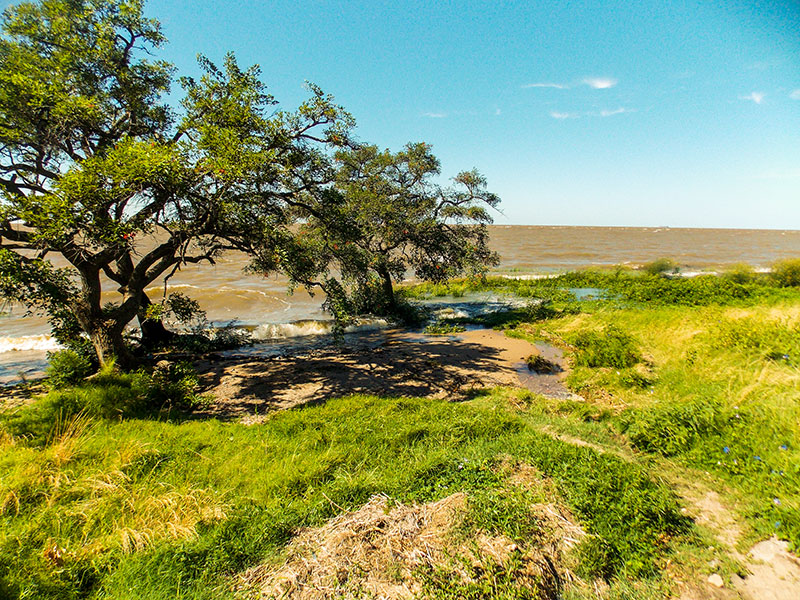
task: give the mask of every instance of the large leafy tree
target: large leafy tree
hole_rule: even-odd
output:
[[[325,149],[346,146],[352,119],[316,88],[311,86],[311,98],[294,112],[279,112],[260,80],[258,68],[241,69],[230,54],[220,68],[201,58],[202,79],[180,79],[185,92],[180,110],[173,110],[165,100],[175,75],[172,65],[151,58],[151,51],[165,42],[158,23],[143,16],[141,0],[43,0],[37,4],[25,3],[4,11],[0,49],[0,294],[48,313],[57,333],[68,338],[84,332],[103,363],[113,358],[124,364],[131,359],[121,333],[137,315],[142,320],[149,301],[144,289],[187,263],[212,261],[222,251],[235,249],[285,257],[293,252],[291,224],[296,217],[325,205],[325,188],[335,175]],[[108,283],[117,295],[108,303]]]
[[[293,250],[284,269],[292,279],[309,287],[317,285],[327,291],[329,305],[335,314],[358,310],[358,306],[389,313],[397,309],[393,284],[410,272],[422,280],[440,282],[456,276],[481,275],[498,261],[498,255],[490,249],[487,227],[492,221],[490,210],[498,205],[500,198],[487,190],[485,179],[475,170],[458,173],[450,186],[440,184],[440,164],[427,143],[414,143],[395,153],[369,144],[340,149],[336,154],[337,171],[334,186],[312,199],[315,203],[298,206],[305,221],[292,242]],[[274,264],[266,260],[266,269],[274,268]]]

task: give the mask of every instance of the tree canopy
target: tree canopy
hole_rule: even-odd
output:
[[[230,54],[220,68],[201,57],[202,79],[181,78],[185,96],[178,111],[164,99],[175,79],[172,65],[150,59],[148,55],[165,41],[157,22],[143,17],[141,0],[45,0],[9,8],[4,14],[0,44],[0,287],[4,296],[47,311],[58,334],[68,338],[80,329],[88,335],[102,363],[112,357],[124,362],[128,354],[122,339],[123,328],[149,304],[144,289],[184,264],[210,261],[228,249],[250,250],[254,239],[264,243],[281,237],[261,235],[264,228],[274,233],[291,225],[296,204],[332,180],[334,173],[325,149],[348,144],[352,118],[313,85],[310,99],[293,112],[278,111],[260,79],[258,67],[242,70]],[[119,294],[118,302],[103,305],[101,276],[113,282]]]
[[[488,210],[499,203],[498,197],[487,191],[485,179],[475,170],[457,174],[450,187],[439,184],[440,164],[427,143],[412,143],[396,153],[367,144],[341,149],[335,154],[336,172],[334,184],[307,213],[296,237],[295,251],[284,269],[293,279],[307,286],[317,284],[340,306],[332,306],[334,313],[358,310],[357,304],[378,312],[390,313],[397,307],[392,284],[410,274],[422,280],[440,282],[459,275],[482,275],[499,257],[489,249],[487,225],[493,221]],[[274,268],[268,260],[264,267]]]

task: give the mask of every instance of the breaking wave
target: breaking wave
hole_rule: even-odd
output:
[[[19,351],[54,351],[62,348],[51,336],[44,334],[39,335],[35,335],[15,337],[0,337],[0,353]]]
[[[333,326],[333,320],[301,320],[289,323],[276,323],[262,324],[256,327],[251,333],[253,340],[271,340],[323,335],[331,333]],[[363,319],[352,325],[345,327],[345,333],[351,333],[383,329],[389,327],[389,322],[385,319],[378,318],[374,319]]]

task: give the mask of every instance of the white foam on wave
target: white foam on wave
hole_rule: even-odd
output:
[[[390,324],[388,320],[381,318],[376,318],[372,319],[364,319],[355,324],[345,327],[345,333],[352,333],[368,331],[373,331],[387,328]]]
[[[324,334],[331,332],[331,322],[323,321],[307,320],[309,321],[299,321],[292,323],[270,323],[260,325],[253,330],[252,335],[253,339],[257,340],[282,339]]]
[[[53,351],[62,348],[51,336],[44,334],[40,335],[35,335],[15,337],[0,337],[0,353],[19,351]]]
[[[289,323],[275,323],[261,324],[252,331],[251,335],[254,340],[271,340],[323,335],[331,333],[333,326],[333,321],[327,320],[305,320]],[[389,327],[389,322],[385,319],[375,318],[377,319],[363,319],[345,328],[345,333],[352,333],[382,329]]]
[[[437,319],[444,320],[450,319],[469,318],[471,315],[467,311],[459,309],[449,307],[444,309],[434,311],[434,314]]]

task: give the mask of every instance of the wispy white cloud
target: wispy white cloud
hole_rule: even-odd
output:
[[[797,90],[792,91],[789,95],[791,99],[800,100],[800,89],[795,89]]]
[[[622,107],[612,110],[606,109],[599,111],[599,116],[603,117],[607,117],[619,114],[633,112],[635,110]]]
[[[606,109],[599,111],[573,112],[550,111],[550,116],[556,119],[570,119],[584,117],[608,117],[620,114],[627,113],[636,112],[636,109],[621,107],[614,109]]]
[[[739,99],[751,101],[757,104],[761,104],[765,98],[765,94],[762,92],[755,91],[746,96],[740,96]]]
[[[498,116],[502,114],[502,112],[500,108],[496,108],[494,114],[496,116]]]
[[[525,84],[521,86],[523,89],[536,88],[546,88],[563,89],[567,89],[570,87],[566,84],[552,83],[541,82],[539,83],[533,83]]]
[[[581,115],[577,113],[567,113],[555,111],[551,111],[550,116],[556,119],[564,119],[577,118]]]
[[[422,116],[428,118],[443,118],[447,117],[447,113],[437,112],[426,112],[422,114]]]
[[[615,79],[611,78],[605,78],[602,77],[598,78],[585,78],[582,82],[595,89],[607,89],[615,86],[619,82]]]

